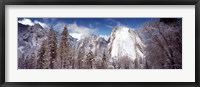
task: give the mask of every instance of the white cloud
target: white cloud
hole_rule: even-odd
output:
[[[100,25],[102,23],[96,22],[93,23],[96,25]]]
[[[68,29],[72,32],[68,33],[73,37],[78,39],[79,41],[82,37],[83,38],[89,35],[89,34],[93,34],[97,32],[97,29],[93,29],[88,27],[83,26],[79,26],[75,23],[71,24],[69,24],[67,25]],[[107,35],[98,35],[101,37],[105,39],[106,40],[110,39],[109,38],[109,36]]]
[[[111,29],[115,27],[114,26],[108,25],[106,25],[106,27],[111,28]]]
[[[67,28],[68,26],[68,28],[71,32],[80,34],[84,35],[88,35],[93,33],[96,32],[96,29],[94,29],[82,26],[79,26],[75,23],[71,24],[68,24]]]
[[[91,24],[88,25],[90,26],[88,27],[93,28],[93,25]]]
[[[104,20],[108,22],[108,25],[105,26],[108,27],[112,29],[113,28],[121,26],[124,26],[121,22],[114,19],[109,18]],[[114,23],[115,26],[113,26]]]
[[[71,36],[79,40],[81,39],[82,34],[78,33],[69,33]]]
[[[111,24],[115,24],[119,21],[117,21],[113,19],[109,18],[105,20]]]
[[[109,36],[108,35],[100,35],[100,37],[103,37],[107,42],[109,38]]]
[[[65,25],[67,24],[65,23],[59,22],[54,26],[52,27],[58,31],[62,32],[62,30],[63,30]]]
[[[25,25],[30,25],[31,26],[35,24],[29,19],[24,18],[23,20],[19,21],[18,22]]]

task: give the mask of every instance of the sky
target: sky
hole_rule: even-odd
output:
[[[75,38],[80,39],[82,35],[93,34],[98,35],[105,38],[106,40],[109,37],[112,31],[112,29],[118,26],[124,26],[129,27],[132,29],[139,29],[143,23],[156,20],[158,20],[158,18],[18,18],[18,22],[27,25],[33,25],[36,23],[38,23],[45,28],[49,28],[48,29],[52,26],[56,31],[61,32],[65,25],[66,26],[67,26],[69,33],[69,34]]]

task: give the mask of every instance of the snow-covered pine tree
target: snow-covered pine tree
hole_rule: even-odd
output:
[[[57,46],[57,38],[56,31],[51,27],[50,31],[49,32],[48,43],[49,55],[50,63],[49,68],[52,69],[54,68],[56,61],[56,56],[57,52],[56,54]]]
[[[39,57],[37,61],[37,69],[43,69],[45,64],[45,53],[46,49],[45,44],[46,46],[45,41],[43,41],[41,46],[38,52],[38,57]]]
[[[87,54],[86,65],[88,69],[92,69],[93,67],[94,55],[90,49],[90,52]]]
[[[102,60],[102,68],[105,69],[107,68],[107,59],[106,54],[104,49]]]
[[[72,46],[69,40],[67,40],[66,45],[67,51],[66,55],[67,55],[65,58],[66,63],[65,61],[65,67],[69,69],[70,68],[74,68],[73,65],[74,67],[74,62],[73,55],[72,51],[73,53],[72,49],[73,51]]]
[[[27,55],[25,61],[25,69],[26,69],[30,68],[28,67],[29,61],[28,62],[29,56],[30,55]]]
[[[67,34],[68,32],[66,27],[64,27],[64,28],[61,35],[62,35],[61,39],[60,48],[60,56],[61,64],[61,68],[65,68],[65,64],[63,63],[65,63],[65,59],[67,56],[67,46],[66,48],[67,42]]]
[[[78,69],[82,69],[83,68],[83,64],[84,54],[83,50],[80,48],[78,51],[78,58],[77,56],[78,62]]]
[[[28,53],[28,55],[26,57],[25,61],[25,65],[26,69],[34,69],[35,67],[35,53],[33,51],[32,53]]]
[[[30,69],[34,69],[35,67],[36,62],[35,61],[36,57],[34,52],[32,52],[28,60],[28,68]]]
[[[63,30],[61,35],[62,35],[61,39],[60,48],[60,54],[61,64],[61,68],[72,68],[72,47],[68,39],[68,30],[66,26],[65,26]]]
[[[22,54],[18,59],[18,69],[24,69],[25,67],[25,54]]]

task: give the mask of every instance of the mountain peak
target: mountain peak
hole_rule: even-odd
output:
[[[35,23],[33,26],[33,28],[38,29],[39,28],[40,29],[44,29],[39,23]]]
[[[138,37],[140,36],[132,29],[127,27],[121,26],[116,28],[112,31],[112,32],[109,43],[109,49],[111,56],[111,58],[115,59],[119,59],[124,57],[128,57],[134,61],[137,57],[138,53],[138,49],[141,48],[136,46],[143,46],[141,45],[135,45],[138,44],[143,44],[141,40],[142,39]],[[139,56],[143,56],[143,54],[142,54]]]

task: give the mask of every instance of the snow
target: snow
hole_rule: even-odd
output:
[[[20,47],[18,47],[18,51],[22,52],[23,53],[24,53],[23,49],[25,48],[22,46]]]
[[[23,20],[17,21],[20,23],[26,25],[30,25],[31,26],[35,24],[29,19],[24,18]]]
[[[100,37],[104,38],[107,42],[109,37],[108,35],[107,35],[100,35]]]
[[[115,33],[115,38],[112,44],[112,48],[111,55],[112,58],[116,58],[120,57],[127,56],[131,58],[133,61],[136,57],[135,44],[135,39],[130,37],[132,37],[132,36],[129,32],[129,28],[125,27],[120,27]]]
[[[136,36],[136,42],[139,43],[140,46],[145,47],[144,43],[143,43],[139,37],[140,36]]]
[[[86,35],[81,37],[83,38],[79,40],[78,43],[77,49],[82,48],[83,48],[86,54],[90,52],[91,51],[97,56],[102,56],[102,55],[104,51],[104,49],[108,48],[107,47],[107,43],[108,44],[106,40],[103,38],[97,35]]]
[[[69,33],[72,37],[77,39],[79,41],[81,38],[82,34],[78,33]]]
[[[34,24],[39,24],[44,28],[49,28],[46,24],[36,20],[35,19]]]
[[[142,52],[137,48],[136,47],[136,52],[137,52],[139,56],[143,58],[144,56]]]

